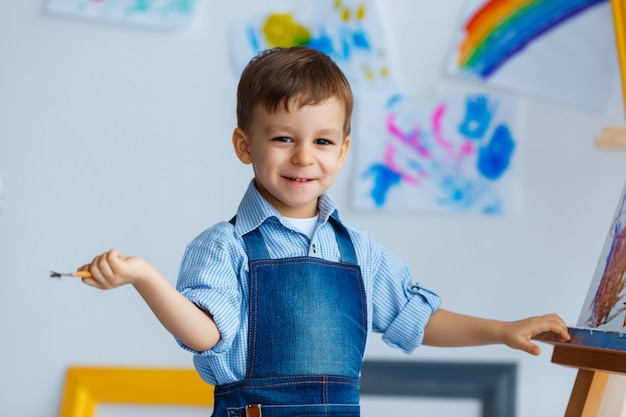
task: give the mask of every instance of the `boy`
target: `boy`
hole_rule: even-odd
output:
[[[251,61],[241,76],[237,94],[238,125],[231,140],[239,160],[253,166],[254,176],[234,218],[209,228],[190,243],[185,253],[176,289],[152,266],[138,257],[123,257],[115,249],[96,257],[91,264],[78,268],[93,273],[84,283],[104,289],[132,283],[164,326],[183,347],[195,353],[194,364],[204,380],[216,386],[214,416],[345,416],[359,416],[359,375],[369,331],[381,332],[386,343],[409,353],[422,343],[435,346],[462,346],[500,343],[537,355],[540,349],[530,339],[539,333],[553,331],[563,340],[569,339],[565,323],[555,314],[509,322],[490,320],[457,314],[439,308],[441,300],[435,293],[412,283],[409,268],[362,229],[342,222],[335,206],[326,193],[344,162],[350,146],[350,121],[353,99],[349,84],[338,67],[326,55],[305,47],[269,49]]]

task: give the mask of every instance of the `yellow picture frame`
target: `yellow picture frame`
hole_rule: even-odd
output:
[[[611,0],[615,32],[615,36],[619,61],[621,72],[621,79],[624,102],[626,105],[626,2],[623,0]]]
[[[99,403],[189,406],[213,406],[213,387],[202,380],[194,369],[170,368],[76,367],[70,367],[67,372],[60,410],[60,417],[94,417]]]

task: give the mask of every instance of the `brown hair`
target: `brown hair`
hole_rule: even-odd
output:
[[[251,60],[242,73],[237,92],[237,117],[238,127],[246,131],[252,120],[254,107],[258,104],[263,104],[268,112],[275,113],[281,104],[288,111],[293,98],[295,106],[316,105],[334,97],[344,104],[345,113],[344,130],[345,137],[350,134],[350,121],[353,105],[353,95],[349,84],[343,73],[332,59],[322,52],[303,46],[296,46],[288,48],[276,48],[265,50]]]

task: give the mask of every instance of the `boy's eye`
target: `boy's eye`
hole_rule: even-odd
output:
[[[282,142],[292,142],[292,139],[288,137],[276,137],[272,139],[275,141]]]
[[[333,142],[327,139],[316,139],[315,142],[316,144],[323,145],[331,145],[332,143]]]

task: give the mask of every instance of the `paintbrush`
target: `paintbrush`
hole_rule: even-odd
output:
[[[88,271],[78,271],[70,273],[62,273],[51,271],[50,272],[50,277],[59,278],[63,276],[69,276],[80,277],[85,278],[92,277],[92,274]]]

